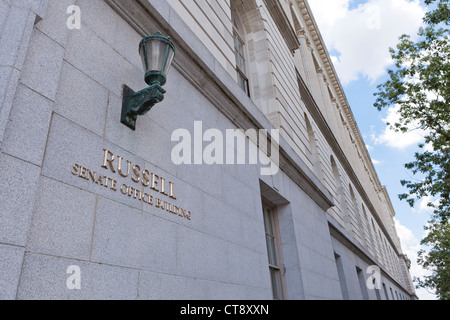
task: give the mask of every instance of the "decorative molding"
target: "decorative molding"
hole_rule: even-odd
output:
[[[377,174],[370,157],[358,127],[354,116],[352,112],[339,79],[338,79],[337,74],[328,52],[325,46],[316,23],[311,13],[311,10],[306,0],[292,0],[298,3],[302,16],[305,21],[307,30],[311,37],[317,52],[326,70],[326,74],[330,80],[329,82],[337,94],[339,103],[340,103],[345,114],[349,122],[349,125],[356,138],[358,148],[362,151],[364,159],[371,174],[374,178],[377,190],[381,190],[382,187]]]
[[[280,32],[287,44],[292,53],[299,48],[300,44],[295,31],[279,1],[277,0],[264,0],[264,4],[265,3],[268,10],[275,22]]]
[[[385,186],[382,186],[382,189],[381,189],[387,202],[388,207],[391,215],[393,217],[395,217],[395,211],[393,207],[392,203],[387,190]]]
[[[313,16],[312,16],[310,7],[306,0],[292,0],[297,1],[303,18],[306,24],[306,30],[301,33],[309,40],[308,33],[311,37],[313,43],[320,58],[325,68],[324,76],[328,76],[330,85],[338,95],[337,99],[345,116],[348,126],[356,140],[355,143],[358,150],[362,153],[363,165],[369,172],[370,181],[374,182],[374,187],[377,192],[382,191],[390,208],[392,208],[391,201],[387,192],[385,193],[381,190],[385,187],[381,185],[377,172],[374,167],[353,114],[335,69]],[[345,161],[340,160],[342,164],[357,188],[361,196],[372,213],[391,244],[398,254],[397,245],[394,245],[392,238],[374,207],[369,197],[362,186],[346,157],[341,155],[339,158],[345,159]],[[336,138],[330,138],[328,125],[322,126],[324,135],[337,144]],[[393,210],[389,214],[394,217]],[[329,143],[332,147],[335,144]],[[323,118],[321,115],[318,119]]]
[[[335,137],[330,127],[324,117],[303,79],[297,69],[297,76],[302,99],[310,114],[318,126],[321,132],[324,136],[328,144],[337,158],[352,182],[368,209],[370,211],[388,240],[397,254],[400,254],[389,232],[377,212],[351,165]]]

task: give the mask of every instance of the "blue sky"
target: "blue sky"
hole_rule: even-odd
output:
[[[387,129],[386,120],[394,121],[396,115],[394,106],[379,112],[373,106],[375,99],[374,94],[377,90],[377,86],[387,79],[387,69],[392,66],[388,47],[395,47],[401,34],[409,34],[414,38],[421,24],[426,8],[423,1],[419,0],[308,0],[310,6],[333,61],[346,95],[377,171],[381,184],[386,186],[391,198],[396,214],[395,218],[399,237],[402,243],[402,248],[412,261],[411,275],[422,276],[427,273],[416,262],[420,241],[425,235],[424,226],[429,219],[431,211],[425,205],[425,201],[417,204],[415,208],[410,208],[406,202],[398,200],[398,195],[407,191],[399,182],[404,179],[410,179],[413,174],[404,168],[404,164],[413,160],[415,151],[419,150],[417,146],[422,139],[423,134],[417,131],[410,134],[395,133]],[[420,299],[436,299],[435,295],[420,288],[417,293]]]

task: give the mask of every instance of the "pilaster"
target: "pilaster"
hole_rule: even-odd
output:
[[[19,81],[20,74],[23,68],[24,62],[30,43],[32,33],[35,22],[43,18],[49,0],[0,0],[0,87],[0,148],[4,137],[5,128],[8,121],[13,101]]]

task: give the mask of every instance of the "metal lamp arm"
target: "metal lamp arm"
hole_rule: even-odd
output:
[[[123,97],[122,111],[121,122],[131,128],[131,129],[135,130],[136,126],[136,122],[137,116],[144,115],[156,104],[163,101],[166,90],[157,84],[154,84],[140,91],[136,92],[132,91],[128,86],[124,86]]]

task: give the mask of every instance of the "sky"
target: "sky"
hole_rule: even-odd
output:
[[[387,70],[393,66],[389,51],[390,47],[395,48],[401,34],[409,34],[414,41],[426,11],[423,0],[308,0],[321,34],[325,42],[349,103],[357,122],[382,185],[386,185],[396,214],[394,219],[403,250],[412,262],[410,272],[413,277],[422,277],[428,273],[417,264],[417,253],[421,248],[420,241],[425,235],[424,227],[429,220],[432,210],[425,205],[434,199],[426,199],[412,208],[406,202],[398,200],[398,195],[408,190],[400,185],[400,180],[418,179],[403,167],[405,163],[413,161],[415,152],[419,150],[418,144],[423,141],[423,132],[415,131],[405,134],[392,132],[385,123],[395,121],[397,115],[395,106],[379,111],[373,106],[375,100],[374,93],[378,91],[376,86],[387,80]],[[420,300],[436,300],[436,295],[424,289],[415,289]]]

